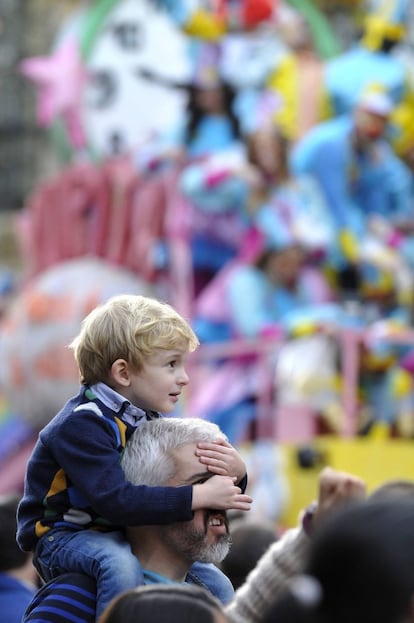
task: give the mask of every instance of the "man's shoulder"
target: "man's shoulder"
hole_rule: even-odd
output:
[[[330,144],[331,142],[335,143],[342,138],[347,137],[352,125],[352,119],[350,115],[340,115],[340,116],[324,121],[317,125],[308,133],[309,139],[317,142]],[[304,139],[306,141],[306,135]]]
[[[77,618],[70,619],[85,623],[93,623],[95,619],[96,597],[96,583],[92,577],[78,573],[66,573],[52,580],[43,586],[36,594],[27,608],[23,621],[24,623],[32,621],[41,621],[43,616],[47,615],[47,621],[58,623],[66,618],[68,606],[66,604],[70,603],[70,615]]]
[[[346,150],[342,149],[349,140],[349,136],[352,125],[351,117],[347,115],[342,116],[322,122],[310,130],[297,144],[292,150],[291,161],[293,166],[297,165],[301,158],[320,157],[324,159],[331,159],[334,153],[346,153]]]

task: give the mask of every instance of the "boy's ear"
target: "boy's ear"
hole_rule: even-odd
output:
[[[113,362],[111,369],[111,374],[113,379],[117,384],[121,386],[126,387],[130,385],[130,378],[129,367],[127,361],[123,359],[118,359]]]

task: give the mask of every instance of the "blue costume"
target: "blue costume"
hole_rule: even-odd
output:
[[[336,225],[338,242],[337,253],[333,260],[333,266],[339,268],[347,261],[356,259],[349,256],[349,250],[342,242],[345,234],[352,236],[354,248],[356,243],[360,246],[367,236],[371,221],[380,218],[392,225],[397,226],[399,222],[412,218],[413,208],[412,177],[404,163],[398,158],[385,140],[378,139],[362,151],[355,148],[353,142],[354,122],[351,115],[344,116],[325,122],[316,127],[296,145],[292,152],[290,165],[294,174],[309,174],[319,182]]]
[[[205,114],[197,125],[193,136],[188,137],[188,118],[186,114],[182,121],[161,136],[151,140],[147,145],[143,145],[137,153],[136,164],[140,171],[146,173],[157,172],[165,166],[171,166],[170,154],[176,150],[181,149],[185,151],[185,157],[191,160],[199,158],[222,151],[237,145],[238,141],[231,123],[228,117],[224,115]]]
[[[269,250],[285,250],[300,244],[311,253],[329,253],[335,231],[323,198],[313,180],[306,176],[299,176],[272,186],[256,213],[251,216],[251,225],[238,258],[227,264],[202,291],[195,303],[194,328],[202,342],[223,341],[240,337],[247,338],[289,336],[302,331],[303,327],[316,326],[323,319],[330,320],[338,314],[337,306],[331,303],[332,293],[320,269],[310,266],[303,266],[291,287],[272,282],[268,275],[255,263],[259,256]],[[225,360],[215,364],[189,406],[190,412],[216,421],[232,441],[239,441],[248,422],[255,418],[255,399],[263,389],[263,377],[255,357]],[[239,184],[245,187],[247,202],[248,190],[245,180],[239,179]],[[233,179],[230,174],[221,181],[228,184]]]
[[[214,154],[184,168],[178,182],[180,191],[186,202],[189,227],[189,237],[191,246],[193,263],[195,270],[202,269],[210,270],[214,274],[236,255],[244,237],[249,221],[245,208],[247,188],[237,177],[232,174],[232,168],[236,162],[242,161],[244,157],[243,150],[238,146]]]
[[[373,84],[382,86],[395,105],[400,103],[404,99],[408,88],[407,75],[407,69],[404,64],[399,58],[381,50],[372,51],[360,44],[326,63],[324,84],[329,102],[328,112],[333,116],[338,116],[349,113],[354,107],[366,87]]]
[[[325,194],[328,205],[339,229],[348,228],[360,236],[365,230],[365,218],[372,214],[377,214],[393,219],[401,218],[411,213],[412,203],[410,174],[405,166],[394,154],[391,148],[385,140],[378,140],[369,149],[361,153],[354,149],[352,143],[353,121],[351,116],[347,115],[321,124],[313,129],[293,150],[291,160],[291,167],[294,174],[308,174],[316,178]]]
[[[410,0],[372,0],[368,3],[367,12],[363,21],[363,32],[360,42],[345,52],[333,58],[326,64],[325,75],[325,86],[328,103],[328,114],[335,116],[349,113],[354,107],[364,90],[371,85],[381,86],[386,92],[395,106],[399,104],[413,93],[413,88],[411,72],[405,62],[393,52],[393,48],[404,39],[407,33],[406,25],[409,19],[409,10]]]

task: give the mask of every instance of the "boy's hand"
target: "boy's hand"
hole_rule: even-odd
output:
[[[241,493],[241,489],[235,485],[235,479],[227,476],[220,476],[216,475],[211,477],[203,483],[193,485],[193,489],[192,510],[208,509],[227,510],[232,509],[246,511],[250,510],[251,504],[253,500],[250,496]]]
[[[235,477],[238,484],[246,474],[246,465],[238,452],[231,444],[224,440],[218,440],[212,443],[202,442],[197,444],[196,454],[202,464],[206,466],[209,471],[215,474]]]

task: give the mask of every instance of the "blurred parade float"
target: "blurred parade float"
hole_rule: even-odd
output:
[[[170,85],[188,83],[194,67],[194,47],[204,42],[219,42],[223,51],[220,70],[236,89],[257,87],[269,66],[269,49],[283,68],[275,87],[290,89],[293,83],[285,68],[298,69],[288,49],[277,39],[282,15],[294,11],[304,21],[323,66],[341,54],[349,32],[355,33],[364,22],[366,4],[355,0],[331,2],[303,0],[214,0],[97,0],[92,3],[76,2],[56,35],[54,47],[43,56],[24,58],[19,69],[34,86],[37,98],[36,114],[39,126],[48,131],[61,163],[60,173],[41,181],[28,197],[24,209],[16,216],[16,231],[24,266],[2,311],[0,330],[1,365],[0,370],[0,432],[0,493],[22,488],[25,463],[38,433],[76,388],[79,379],[67,346],[78,330],[82,318],[97,304],[120,292],[142,293],[167,299],[190,319],[192,311],[191,287],[192,270],[183,217],[177,210],[176,191],[177,170],[167,169],[159,176],[145,176],[136,167],[137,154],[180,119],[187,104],[187,91]],[[267,367],[268,389],[259,406],[264,416],[257,424],[254,439],[240,439],[251,467],[251,480],[262,514],[287,524],[295,523],[298,510],[308,501],[321,467],[326,464],[356,473],[375,486],[388,477],[414,477],[411,455],[414,432],[414,386],[409,363],[395,371],[393,388],[401,406],[401,436],[395,440],[389,422],[378,422],[367,435],[358,435],[358,399],[356,385],[362,332],[354,326],[341,336],[343,378],[339,388],[328,372],[323,383],[315,375],[316,366],[322,370],[326,360],[311,364],[304,358],[298,387],[292,386],[285,405],[277,413],[274,370]],[[340,396],[330,416],[336,427],[332,435],[319,435],[311,405],[312,401],[307,391]],[[269,366],[269,343],[233,345],[223,352],[211,350],[213,360],[229,355],[250,358],[249,349],[262,348],[263,364]],[[371,43],[379,36],[378,13],[388,25],[391,20],[377,5],[373,10],[368,33]],[[280,373],[289,384],[289,360],[286,354]],[[273,487],[275,505],[267,502],[269,487]],[[150,74],[162,74],[163,80],[149,80]],[[200,357],[208,356],[208,348],[200,347]],[[196,362],[194,366],[195,390],[197,386]],[[180,411],[185,414],[190,397]],[[298,391],[303,402],[295,402]],[[393,34],[401,33],[396,24]]]

